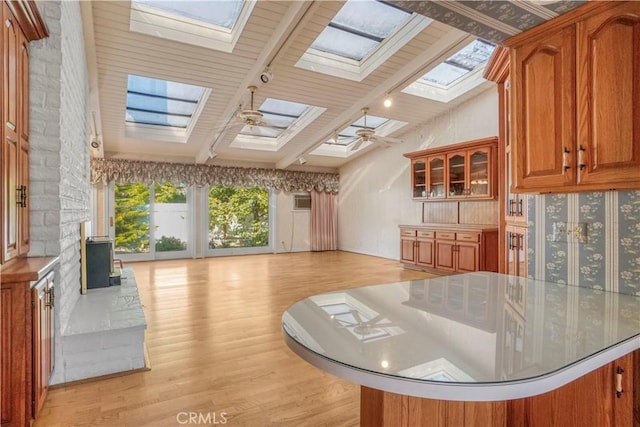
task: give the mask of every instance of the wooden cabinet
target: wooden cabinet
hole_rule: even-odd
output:
[[[0,192],[0,216],[2,220],[0,231],[0,240],[2,247],[0,254],[0,265],[16,257],[27,255],[29,248],[29,208],[28,204],[29,176],[29,42],[48,36],[47,29],[39,14],[34,2],[12,1],[2,3],[1,15],[2,27],[2,60],[3,68],[1,81],[2,95],[2,116],[0,158],[2,178]]]
[[[435,259],[434,246],[434,240],[433,238],[434,232],[430,231],[411,229],[401,229],[401,261],[406,264],[415,265],[421,267],[428,267],[433,268]]]
[[[496,197],[496,176],[497,170],[495,162],[497,146],[497,138],[493,137],[454,145],[405,154],[412,162],[412,198],[427,201],[492,199]]]
[[[547,192],[591,191],[640,188],[640,115],[640,44],[637,39],[640,28],[640,2],[594,2],[511,38],[506,43],[511,49],[512,115],[511,119],[512,157],[514,186],[517,191]]]
[[[497,271],[498,266],[497,239],[498,233],[497,228],[489,226],[459,225],[446,224],[431,224],[418,227],[406,226],[401,226],[400,232],[401,242],[401,260],[407,268],[432,269],[447,272]]]
[[[502,401],[471,402],[428,399],[392,393],[361,386],[361,426],[382,426],[391,425],[399,427],[420,426],[447,427],[472,426],[520,426],[537,427],[560,426],[603,426],[632,427],[637,426],[640,418],[640,406],[638,397],[640,357],[640,350],[636,350],[553,391],[528,398]],[[618,396],[616,392],[616,372],[624,371],[621,378],[623,393]]]
[[[20,427],[30,425],[32,419],[36,417],[45,399],[48,383],[53,367],[54,270],[59,259],[50,257],[34,258],[23,257],[14,260],[3,267],[0,279],[0,325],[2,329],[2,341],[0,365],[2,392],[0,396],[0,421],[2,425]]]

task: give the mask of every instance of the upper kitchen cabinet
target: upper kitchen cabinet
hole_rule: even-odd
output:
[[[523,192],[553,192],[590,191],[640,188],[640,75],[640,2],[592,2],[508,40],[507,44],[511,49],[511,128],[513,189]]]
[[[0,216],[2,220],[0,231],[0,239],[2,246],[0,253],[0,264],[27,254],[29,250],[29,92],[29,42],[48,36],[47,30],[34,2],[18,1],[2,2],[1,17],[2,25],[2,58],[3,69],[0,86],[2,90],[2,126],[0,126],[0,138],[2,142],[0,160],[1,166]]]
[[[496,178],[497,168],[495,163],[497,151],[497,137],[493,137],[404,154],[412,161],[412,198],[424,201],[463,200],[494,199],[496,195]]]

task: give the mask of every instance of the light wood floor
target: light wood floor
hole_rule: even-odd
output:
[[[308,364],[290,351],[282,340],[281,315],[295,301],[314,294],[358,286],[428,277],[427,273],[404,270],[397,261],[343,252],[301,253],[150,262],[128,264],[133,266],[148,324],[146,342],[152,370],[109,379],[57,388],[49,392],[42,414],[34,427],[77,426],[185,426],[186,412],[202,413],[213,424],[214,416],[221,425],[223,413],[228,426],[357,426],[359,422],[359,387],[330,375]]]

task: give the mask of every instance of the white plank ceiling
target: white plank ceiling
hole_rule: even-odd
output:
[[[90,73],[94,73],[91,90],[94,95],[92,108],[102,145],[94,154],[107,157],[192,163],[255,165],[282,168],[299,168],[297,158],[303,154],[307,161],[305,168],[319,168],[335,170],[348,161],[378,147],[374,144],[347,158],[309,155],[309,152],[326,140],[335,130],[359,118],[361,107],[371,107],[370,114],[407,122],[406,126],[391,136],[400,137],[489,87],[489,82],[446,104],[402,93],[402,89],[474,37],[435,21],[360,82],[334,77],[294,66],[309,46],[342,6],[342,2],[258,1],[233,51],[227,53],[130,31],[130,1],[82,1],[82,7]],[[133,138],[125,136],[125,113],[128,73],[211,88],[211,93],[187,142],[175,143]],[[260,85],[256,94],[255,106],[268,97],[323,107],[327,110],[277,152],[229,147],[240,127],[229,128],[221,134],[240,103],[248,105],[247,85],[259,83],[259,76],[268,64],[275,77],[267,84]],[[390,109],[384,108],[382,102],[388,92],[395,101]],[[217,156],[213,160],[208,159],[209,148],[214,143]]]

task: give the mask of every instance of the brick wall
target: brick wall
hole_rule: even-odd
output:
[[[30,92],[31,124],[30,132],[31,216],[31,247],[30,256],[60,256],[60,266],[56,286],[56,338],[60,338],[60,331],[66,327],[72,310],[80,295],[80,222],[90,218],[89,147],[88,81],[79,1],[48,1],[37,4],[51,34],[48,38],[30,43]],[[60,382],[64,376],[58,363],[52,383]],[[60,356],[60,339],[56,339],[56,356]]]

